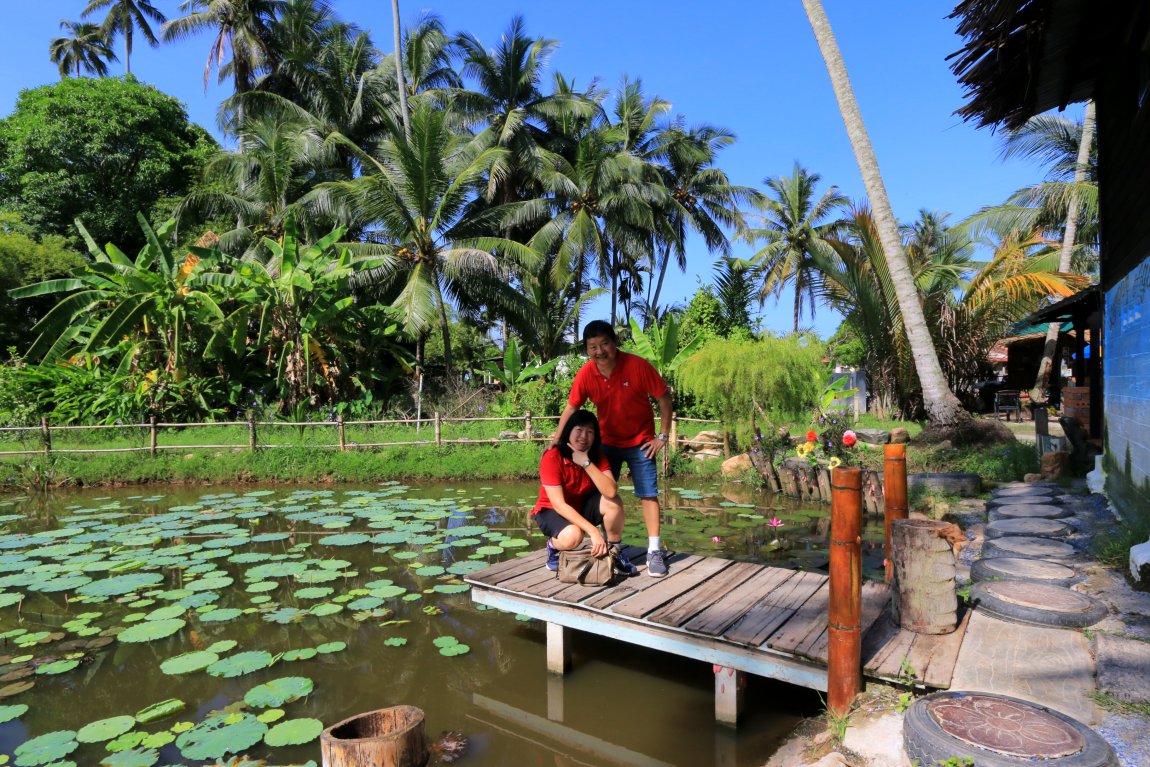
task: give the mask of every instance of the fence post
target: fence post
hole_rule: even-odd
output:
[[[679,419],[677,413],[673,412],[669,429],[669,441],[668,450],[677,452],[678,444],[678,425]]]
[[[722,445],[724,458],[731,458],[731,449],[730,434],[726,429],[726,425],[722,423]]]
[[[839,717],[848,714],[853,701],[862,688],[861,639],[861,536],[862,516],[861,493],[861,470],[857,467],[838,467],[832,471],[832,508],[831,529],[828,632],[828,686],[827,707]]]
[[[439,411],[434,411],[434,440],[437,447],[442,447],[442,423],[441,416]]]
[[[256,415],[254,410],[249,410],[248,416],[249,436],[249,449],[253,452],[257,450],[256,419]]]
[[[337,415],[337,424],[339,447],[341,452],[346,451],[346,443],[344,419],[342,413]]]
[[[157,425],[157,417],[154,415],[150,415],[150,454],[154,459],[157,455],[158,442]]]
[[[43,445],[43,451],[46,458],[51,454],[51,438],[49,424],[47,416],[43,416],[41,420],[42,439]]]
[[[532,419],[532,415],[530,409],[525,412],[524,424],[525,422],[525,433],[524,440],[531,440],[533,436]]]
[[[885,544],[884,557],[885,581],[890,584],[893,574],[893,565],[891,549],[891,530],[893,521],[908,518],[908,490],[906,463],[906,444],[885,444],[884,449],[884,462],[883,479]]]

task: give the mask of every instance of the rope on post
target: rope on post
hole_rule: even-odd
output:
[[[838,467],[832,471],[832,501],[828,627],[828,684],[827,707],[836,715],[845,717],[862,686],[861,635],[861,543],[862,521],[861,469],[854,467]]]

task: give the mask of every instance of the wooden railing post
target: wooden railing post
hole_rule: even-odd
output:
[[[847,716],[855,698],[862,688],[861,640],[861,540],[862,522],[861,469],[854,467],[838,467],[832,471],[832,494],[828,634],[828,684],[827,707],[837,716]]]
[[[151,414],[150,419],[149,437],[150,441],[150,454],[154,459],[157,455],[158,449],[157,417]]]
[[[256,414],[254,410],[249,410],[248,416],[249,438],[249,449],[254,453],[257,449],[256,418]]]
[[[532,417],[531,411],[527,410],[525,413],[524,424],[525,422],[525,440],[531,440],[533,436]]]
[[[883,492],[884,502],[884,565],[886,582],[890,583],[893,576],[893,563],[891,555],[891,526],[893,521],[908,518],[908,489],[906,463],[906,444],[885,444],[884,450]]]
[[[673,412],[669,429],[669,443],[667,447],[668,454],[677,451],[678,443],[678,414]]]
[[[341,452],[346,451],[346,440],[344,419],[342,414],[337,414],[337,425],[339,448]]]
[[[442,423],[441,416],[439,411],[435,411],[433,416],[434,426],[434,440],[437,447],[442,447]]]
[[[42,416],[41,423],[42,439],[44,456],[47,458],[51,452],[51,436],[49,424],[47,416]]]

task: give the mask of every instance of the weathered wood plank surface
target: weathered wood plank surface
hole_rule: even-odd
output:
[[[603,634],[656,649],[702,659],[721,660],[789,681],[825,687],[825,675],[810,674],[826,664],[829,585],[827,575],[680,553],[670,558],[671,574],[659,580],[645,576],[644,549],[628,546],[623,554],[640,566],[641,576],[621,579],[605,587],[586,587],[559,583],[554,573],[546,569],[544,550],[494,565],[464,578],[473,585],[473,599],[507,610],[522,609],[535,617],[586,631],[603,630]],[[907,681],[934,688],[948,688],[969,617],[965,616],[957,632],[942,636],[920,635],[899,628],[890,618],[890,588],[882,582],[863,583],[861,623],[864,673],[871,678]]]

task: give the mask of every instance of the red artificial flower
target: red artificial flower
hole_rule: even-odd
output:
[[[818,437],[817,433],[813,430],[809,430],[806,435],[806,439],[811,442],[817,441]]]
[[[844,446],[850,447],[854,445],[857,441],[857,436],[852,430],[848,430],[844,432],[842,439]]]

